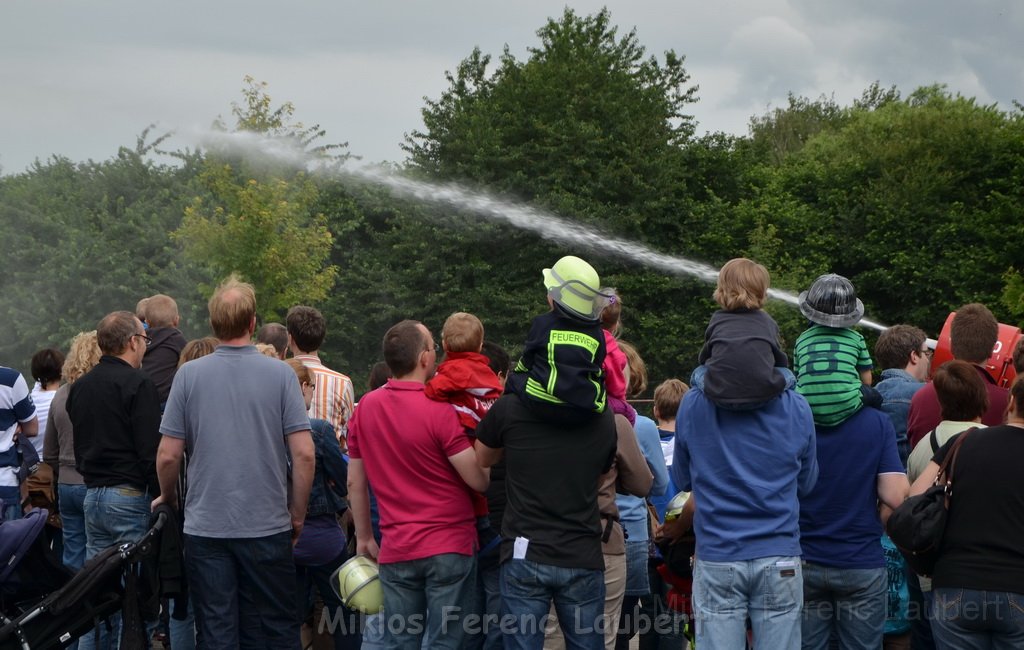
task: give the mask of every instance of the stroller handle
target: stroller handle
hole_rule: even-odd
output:
[[[141,538],[134,542],[129,542],[121,545],[119,550],[122,559],[129,560],[140,554],[145,555],[151,551],[153,540],[159,536],[167,521],[167,515],[163,512],[159,512],[152,526]]]

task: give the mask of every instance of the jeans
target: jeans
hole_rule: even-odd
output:
[[[425,633],[430,648],[460,648],[470,632],[479,629],[479,612],[476,595],[476,556],[446,553],[419,559],[378,565],[384,600],[384,610],[390,649],[419,650]]]
[[[503,650],[503,640],[500,628],[501,606],[500,581],[501,566],[495,561],[478,559],[477,572],[477,599],[482,612],[483,619],[478,633],[474,630],[464,647],[468,650]]]
[[[262,648],[275,650],[300,647],[300,632],[294,604],[296,600],[295,571],[292,555],[291,530],[259,538],[211,538],[185,534],[185,550],[190,592],[194,609],[199,647],[203,650]]]
[[[932,627],[937,649],[942,650],[1010,650],[1024,647],[1024,594],[1018,593],[949,588],[934,589]]]
[[[626,596],[643,596],[652,592],[648,574],[649,544],[647,540],[640,541],[626,541],[627,579],[625,589]]]
[[[801,632],[800,617],[803,595],[802,567],[799,557],[774,556],[750,560],[727,562],[712,562],[699,559],[695,561],[693,588],[694,611],[696,622],[696,646],[702,650],[735,650],[746,646],[746,620],[749,615],[752,626],[754,643],[756,648],[791,649],[800,647]]]
[[[17,486],[0,486],[0,521],[12,521],[22,518],[23,512],[21,502],[20,488]]]
[[[543,647],[545,623],[553,600],[554,605],[567,648],[579,650],[599,650],[604,647],[603,616],[605,596],[604,572],[600,570],[558,567],[525,560],[512,559],[503,563],[501,572],[502,622],[506,650],[539,650]]]
[[[197,644],[194,610],[191,600],[189,600],[186,607],[186,617],[181,620],[176,619],[172,614],[169,621],[169,637],[171,650],[196,650]]]
[[[807,650],[823,650],[829,647],[830,636],[834,633],[840,650],[876,650],[881,646],[886,618],[887,596],[887,571],[885,567],[873,569],[844,569],[827,567],[808,562],[803,565],[803,581],[804,591],[802,629],[802,649]]]
[[[911,625],[911,650],[934,650],[935,646],[932,630],[931,621],[932,591],[922,592],[919,577],[907,566],[905,568],[909,598],[908,615]]]
[[[84,513],[86,536],[86,560],[90,559],[106,548],[128,542],[136,542],[147,532],[151,510],[151,498],[147,491],[127,486],[88,488],[84,500]]]
[[[387,646],[387,635],[386,622],[384,614],[380,613],[379,614],[367,615],[363,625],[363,631],[361,645],[361,650],[384,650]]]
[[[129,542],[136,542],[147,532],[151,510],[150,504],[152,499],[148,492],[129,485],[86,488],[83,506],[86,538],[85,559],[89,560],[104,549]],[[102,624],[98,642],[95,634],[89,633],[79,640],[79,650],[99,650],[118,647],[121,624],[120,613],[111,617],[112,630],[108,632]]]
[[[320,620],[314,622],[314,626],[317,630],[332,635],[334,650],[359,650],[361,643],[362,630],[359,613],[345,607],[340,598],[331,585],[330,576],[347,558],[347,553],[343,551],[334,561],[318,566],[296,566],[296,574],[298,614],[299,621],[304,621],[313,605],[312,587],[315,586],[324,603]]]
[[[65,566],[74,571],[81,569],[85,561],[87,537],[85,527],[85,504],[86,487],[82,484],[58,484],[59,513],[61,517],[63,533],[63,552],[62,561]]]

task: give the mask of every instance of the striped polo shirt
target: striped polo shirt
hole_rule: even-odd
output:
[[[860,371],[872,369],[872,363],[864,338],[860,333],[848,328],[836,328],[819,325],[814,325],[801,334],[797,340],[794,352],[794,367],[797,377],[796,389],[810,404],[815,423],[824,426],[835,426],[854,414],[862,405]]]
[[[10,368],[0,366],[0,453],[9,452],[13,446],[13,437],[19,423],[31,420],[35,415],[36,410],[29,391],[26,381],[20,373]],[[17,462],[0,467],[0,486],[18,486],[16,475]]]
[[[347,376],[324,366],[316,354],[300,354],[293,357],[302,362],[312,373],[315,385],[314,394],[308,413],[308,417],[326,420],[331,424],[339,441],[344,449],[347,436],[347,424],[354,408],[354,391],[351,379]]]

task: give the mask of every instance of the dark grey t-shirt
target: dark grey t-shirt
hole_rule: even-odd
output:
[[[602,524],[597,500],[600,476],[610,468],[615,456],[617,441],[616,427],[611,409],[578,426],[557,425],[541,420],[514,394],[505,394],[494,405],[475,430],[478,440],[489,447],[503,448],[506,471],[505,481],[507,500],[501,530],[504,539],[501,554],[502,562],[516,557],[516,538],[522,538],[517,547],[526,560],[561,567],[588,569],[604,569],[601,544]]]
[[[296,373],[285,363],[260,354],[253,346],[221,346],[212,354],[184,364],[176,374],[166,406],[160,430],[163,435],[185,439],[189,459],[185,508],[184,532],[191,535],[218,538],[248,538],[263,537],[291,530],[288,501],[286,436],[311,428]]]

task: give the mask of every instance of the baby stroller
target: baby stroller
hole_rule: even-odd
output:
[[[65,648],[76,639],[109,623],[109,618],[121,610],[124,616],[121,648],[145,647],[145,631],[139,607],[138,587],[141,561],[155,554],[166,517],[162,514],[158,515],[152,527],[139,540],[107,548],[88,561],[78,573],[72,573],[63,567],[40,535],[48,512],[38,509],[29,512],[23,519],[0,524],[0,650],[41,650],[51,648]]]

